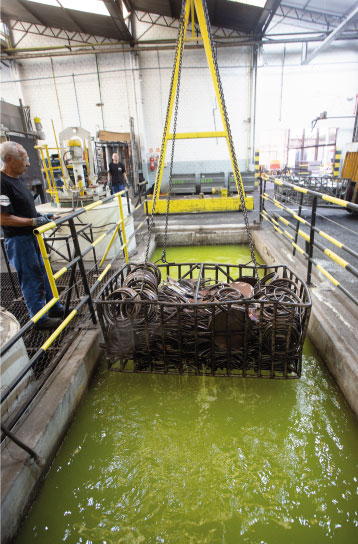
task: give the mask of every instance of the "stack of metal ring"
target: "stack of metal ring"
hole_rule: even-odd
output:
[[[277,370],[286,372],[296,368],[298,355],[302,346],[306,306],[302,302],[303,290],[302,283],[286,277],[279,277],[277,271],[271,272],[259,280],[253,277],[240,275],[238,279],[215,282],[206,276],[200,279],[187,278],[176,280],[168,276],[165,282],[161,283],[161,270],[151,262],[127,266],[127,275],[121,278],[121,286],[106,296],[103,312],[107,325],[106,346],[110,357],[119,357],[125,367],[127,360],[134,359],[134,369],[139,371],[176,372],[188,371],[198,373],[202,370],[215,373],[219,370],[246,372],[249,368],[257,373],[259,359],[260,371],[271,371],[274,363]]]

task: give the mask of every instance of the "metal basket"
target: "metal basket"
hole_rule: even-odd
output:
[[[186,373],[201,375],[290,379],[300,377],[302,365],[302,351],[312,305],[310,294],[304,282],[285,265],[269,266],[259,266],[260,284],[255,280],[255,267],[245,265],[198,263],[168,263],[157,266],[159,291],[155,291],[153,279],[150,275],[138,289],[135,272],[137,265],[129,263],[112,276],[97,296],[96,307],[104,338],[104,344],[109,370],[123,372],[174,373]],[[182,286],[190,282],[194,289],[190,302],[165,283],[173,277],[179,280]],[[239,285],[238,281],[252,286],[250,294],[239,299],[231,299],[231,284]],[[205,302],[205,292],[215,289],[224,299]],[[137,290],[137,294],[126,287],[130,279]]]

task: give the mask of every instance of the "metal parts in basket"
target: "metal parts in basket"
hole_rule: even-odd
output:
[[[301,374],[303,342],[306,334],[311,307],[311,298],[306,285],[286,266],[258,266],[262,279],[257,281],[254,266],[199,263],[168,263],[157,266],[151,263],[127,264],[109,280],[98,296],[96,306],[104,337],[107,360],[110,370],[134,372],[181,373],[277,378],[298,378]]]

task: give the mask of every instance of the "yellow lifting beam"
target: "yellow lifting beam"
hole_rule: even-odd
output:
[[[212,138],[222,137],[226,139],[229,151],[232,168],[234,174],[238,195],[240,194],[239,187],[239,183],[242,190],[248,210],[253,208],[252,197],[246,198],[240,171],[238,169],[238,180],[237,178],[229,138],[229,129],[224,112],[224,108],[220,93],[220,88],[208,32],[202,0],[186,0],[185,6],[184,25],[184,29],[183,36],[179,37],[178,51],[184,40],[183,49],[184,49],[189,18],[191,13],[192,23],[192,27],[196,11],[197,18],[206,56],[212,79],[217,100],[219,107],[223,125],[223,131],[204,132],[182,133],[176,134],[175,139]],[[173,83],[169,99],[168,122],[165,129],[162,161],[159,162],[160,166],[157,172],[154,189],[153,193],[159,195],[160,191],[165,161],[165,157],[168,140],[173,140],[173,134],[169,132],[177,88],[180,65],[180,58],[177,56],[175,65]],[[155,212],[160,212],[164,208],[159,200],[156,204]],[[149,212],[154,202],[149,201]],[[240,203],[238,198],[238,204],[233,208],[240,208]],[[187,205],[190,200],[185,200]],[[171,202],[170,208],[172,208]]]

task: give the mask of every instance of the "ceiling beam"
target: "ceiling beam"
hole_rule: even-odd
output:
[[[95,53],[99,54],[101,53],[108,54],[122,52],[140,52],[174,50],[176,46],[175,42],[170,44],[160,45],[156,44],[147,46],[148,45],[141,46],[139,41],[127,47],[123,44],[114,43],[113,48],[109,49],[107,42],[104,49],[100,49],[101,44],[87,44],[88,47],[99,46],[94,49],[83,49],[83,45],[80,49],[73,50],[66,47],[65,51],[53,51],[49,52],[48,50],[38,51],[32,54],[17,54],[10,57],[12,50],[4,50],[4,54],[10,55],[6,59],[20,60],[44,57],[73,56],[78,55],[86,55]],[[235,42],[221,43],[215,44],[218,48],[247,46],[258,45],[268,45],[292,43],[301,43],[307,41],[320,41],[319,37],[305,39],[281,40],[261,40],[257,39],[255,40],[249,39]],[[187,44],[185,49],[202,49],[202,44]],[[357,38],[352,36],[349,39],[355,40]],[[342,39],[338,36],[338,40]],[[344,38],[346,41],[348,38]]]
[[[329,14],[325,12],[304,8],[300,8],[290,5],[289,2],[284,0],[279,7],[275,16],[285,19],[290,19],[319,26],[324,28],[326,30],[335,29],[344,19],[343,15]],[[349,29],[353,31],[353,28]]]
[[[169,5],[171,13],[171,17],[174,18],[176,17],[176,12],[175,5],[173,0],[169,0]]]
[[[31,9],[31,2],[26,2],[22,0],[18,0],[19,4],[33,17],[36,19],[37,23],[43,26],[47,26],[43,19],[42,20],[35,11],[36,10]]]
[[[103,4],[104,3],[118,31],[118,38],[127,41],[132,41],[133,37],[128,28],[123,17],[123,14],[121,4],[115,0],[103,0]]]
[[[78,19],[74,14],[70,14],[67,8],[66,8],[62,5],[60,0],[57,0],[59,7],[62,11],[63,15],[73,24],[76,26],[76,31],[80,33],[87,34],[86,30],[84,28],[78,20]],[[44,24],[45,27],[48,27],[48,24]]]
[[[270,4],[268,1],[259,20],[255,31],[263,37],[271,21],[280,5],[282,0],[272,0]],[[268,15],[265,13],[269,11]]]
[[[316,56],[328,47],[330,43],[338,37],[349,23],[358,13],[358,3],[348,14],[338,27],[332,31],[322,43],[318,47],[305,57],[301,64],[306,65],[310,63]],[[358,34],[357,37],[358,40]]]

